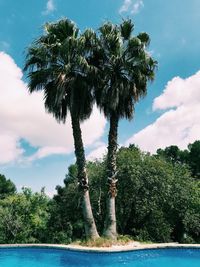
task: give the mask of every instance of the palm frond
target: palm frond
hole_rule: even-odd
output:
[[[132,19],[127,19],[129,20],[124,20],[120,25],[121,36],[126,40],[130,40],[128,39],[130,38],[132,34],[134,29],[134,25],[132,21],[130,20]]]
[[[147,92],[147,86],[148,82],[153,80],[157,62],[152,59],[145,48],[149,45],[150,41],[148,34],[144,33],[138,34],[137,36],[133,36],[134,25],[131,20],[124,20],[119,26],[111,24],[110,22],[105,23],[99,30],[98,38],[102,53],[98,68],[98,85],[95,90],[96,102],[102,112],[109,118],[113,113],[118,114],[119,118],[124,117],[129,119],[133,117],[134,109],[134,104],[141,98],[145,96]]]
[[[150,42],[150,38],[148,34],[144,32],[139,34],[138,33],[137,38],[141,40],[141,41],[146,47],[149,46]]]
[[[81,121],[89,117],[91,113],[94,100],[94,95],[91,91],[93,90],[95,78],[94,77],[97,73],[98,69],[92,62],[96,62],[93,52],[94,51],[93,47],[96,43],[97,40],[96,35],[92,30],[86,30],[82,35],[75,24],[75,23],[67,19],[63,19],[57,22],[45,24],[44,29],[45,29],[44,34],[33,42],[31,46],[27,50],[27,55],[24,69],[27,74],[29,91],[32,93],[33,91],[42,90],[44,91],[44,98],[46,110],[54,115],[55,118],[59,121],[65,121],[67,115],[67,111],[72,110]]]

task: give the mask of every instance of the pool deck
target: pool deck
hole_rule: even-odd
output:
[[[75,251],[96,252],[118,252],[127,251],[142,250],[146,249],[167,248],[196,248],[200,249],[200,244],[189,244],[169,243],[161,243],[145,244],[137,242],[132,242],[125,245],[114,245],[110,247],[86,247],[78,245],[71,244],[67,245],[51,244],[2,244],[1,243],[0,248],[17,248],[15,247],[28,248],[38,247],[47,248],[54,248],[70,250]]]

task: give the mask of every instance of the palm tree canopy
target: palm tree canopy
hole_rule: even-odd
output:
[[[145,96],[147,89],[147,82],[154,80],[154,74],[157,63],[152,58],[146,50],[150,42],[150,39],[147,33],[141,33],[136,36],[133,36],[133,32],[134,26],[131,20],[125,20],[119,25],[115,25],[109,22],[107,22],[99,28],[99,49],[101,57],[99,65],[100,73],[98,86],[95,91],[97,104],[107,117],[110,118],[111,114],[115,114],[120,118],[126,118],[131,119],[134,112],[134,105],[141,97]]]
[[[65,122],[68,110],[79,118],[80,121],[89,117],[91,113],[94,100],[92,90],[94,82],[94,78],[97,70],[95,66],[91,64],[91,58],[94,58],[92,50],[95,40],[95,33],[89,29],[82,34],[73,22],[67,19],[63,19],[55,23],[47,23],[45,26],[45,33],[35,41],[32,44],[28,49],[25,66],[24,70],[28,72],[28,87],[30,92],[40,90],[44,91],[45,106],[48,112],[52,113],[58,121]]]

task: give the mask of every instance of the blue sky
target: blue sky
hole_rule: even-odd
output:
[[[27,94],[26,80],[22,72],[26,47],[43,32],[42,25],[46,22],[55,21],[63,17],[67,17],[75,21],[81,30],[90,27],[97,29],[104,21],[109,20],[118,24],[123,18],[132,18],[135,24],[135,33],[145,31],[151,36],[151,43],[149,51],[159,63],[155,81],[148,86],[148,95],[136,107],[134,120],[130,122],[125,120],[120,122],[119,137],[119,145],[127,145],[134,142],[145,151],[155,152],[157,148],[175,144],[185,149],[188,144],[200,138],[200,122],[199,118],[200,108],[200,37],[199,33],[200,17],[200,0],[171,0],[167,1],[159,0],[70,0],[36,0],[32,1],[22,0],[0,0],[0,89],[1,93],[0,104],[0,171],[13,181],[18,187],[27,186],[39,191],[42,186],[46,186],[46,192],[52,196],[55,186],[62,183],[69,165],[75,161],[73,151],[73,140],[71,134],[70,120],[64,125],[58,125],[52,117],[44,111],[41,93],[31,95]],[[106,149],[108,124],[103,116],[95,109],[90,120],[84,123],[83,132],[87,157],[91,159],[102,156]]]

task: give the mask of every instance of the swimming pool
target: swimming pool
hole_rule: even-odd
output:
[[[179,249],[174,248],[172,249],[148,249],[135,251],[125,252],[103,253],[99,252],[97,253],[70,251],[71,250],[48,248],[0,248],[0,267],[76,267],[120,267],[118,266],[134,267],[200,267],[200,249],[183,248]]]

